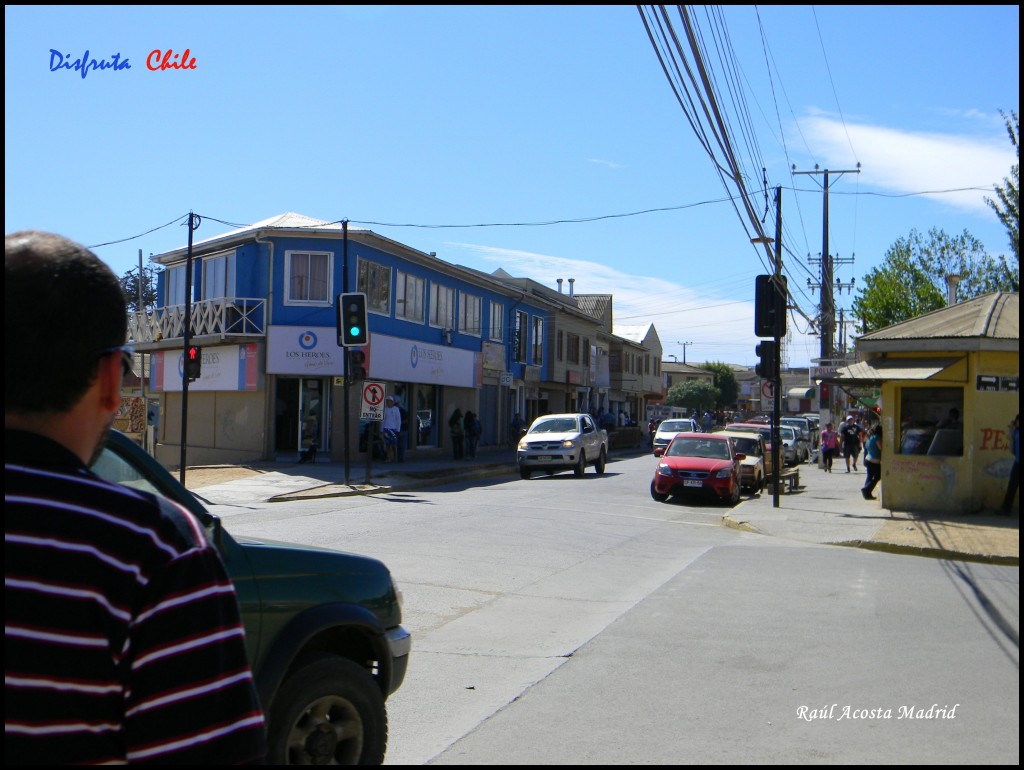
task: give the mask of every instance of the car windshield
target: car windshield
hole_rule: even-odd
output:
[[[676,438],[670,445],[666,454],[670,456],[681,457],[695,457],[713,459],[730,459],[728,441],[697,438]]]
[[[795,440],[795,430],[791,427],[783,425],[780,425],[780,435],[783,441],[791,441]]]
[[[761,454],[759,441],[751,438],[733,438],[734,448],[736,452],[754,456],[758,456]]]
[[[559,433],[578,432],[578,424],[575,418],[568,417],[566,418],[556,418],[538,421],[530,428],[529,433]]]
[[[686,432],[692,430],[692,424],[690,420],[669,420],[662,423],[658,428],[658,433],[671,433]]]

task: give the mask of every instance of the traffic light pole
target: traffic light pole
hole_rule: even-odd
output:
[[[189,373],[187,363],[191,337],[191,304],[192,282],[193,252],[193,232],[199,225],[200,218],[190,211],[188,223],[188,244],[185,281],[185,312],[183,322],[182,394],[181,415],[182,413],[181,432],[179,482],[185,486],[188,411]]]
[[[343,427],[345,439],[344,452],[344,480],[347,487],[350,483],[350,412],[351,350],[346,346],[344,359],[345,365],[343,392]],[[344,219],[342,223],[343,237],[343,293],[347,293],[349,289],[348,233],[348,220]]]

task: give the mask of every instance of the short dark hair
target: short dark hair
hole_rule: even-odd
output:
[[[127,314],[124,293],[115,273],[89,249],[60,235],[37,231],[24,231],[5,235],[5,353],[8,364],[5,368],[5,412],[60,413],[68,410],[77,402],[95,379],[102,351],[125,345],[127,333]]]

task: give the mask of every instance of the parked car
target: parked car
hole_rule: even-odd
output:
[[[788,425],[781,424],[779,428],[783,449],[786,464],[796,465],[805,462],[809,459],[811,451],[808,443],[798,429]]]
[[[518,444],[517,461],[521,477],[528,480],[535,470],[550,473],[572,469],[577,477],[583,477],[587,465],[593,465],[597,474],[601,476],[605,472],[609,443],[607,431],[597,426],[589,414],[581,413],[548,414],[536,419]]]
[[[779,425],[781,443],[780,452],[781,466],[796,465],[798,456],[803,456],[802,452],[798,454],[796,443],[797,436],[794,428]],[[735,431],[756,431],[765,439],[766,453],[770,453],[772,444],[772,429],[770,425],[754,423],[733,423],[726,426],[726,430]]]
[[[337,551],[250,538],[234,538],[197,498],[136,444],[117,431],[112,431],[100,456],[93,462],[92,470],[105,479],[171,499],[192,512],[203,525],[211,542],[217,547],[238,594],[252,670],[268,723],[268,764],[381,764],[389,737],[385,702],[404,682],[411,648],[411,635],[401,625],[400,594],[385,564],[373,558]]]
[[[650,489],[652,499],[663,503],[670,496],[690,496],[710,498],[734,505],[739,501],[741,486],[740,468],[744,455],[734,451],[732,439],[720,433],[690,433],[678,433],[670,443],[658,463]]]
[[[735,453],[744,455],[740,468],[742,488],[753,493],[763,492],[766,484],[766,444],[759,432],[749,431],[744,432],[727,430],[714,434],[727,436],[732,442]]]
[[[815,439],[817,432],[810,420],[804,417],[796,416],[784,416],[780,418],[780,424],[798,428],[806,444],[808,457],[815,446]]]
[[[656,430],[652,444],[654,457],[660,457],[671,440],[679,432],[700,432],[700,428],[695,420],[691,418],[673,418],[662,421]]]

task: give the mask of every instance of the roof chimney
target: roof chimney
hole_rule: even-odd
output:
[[[570,297],[574,296],[574,286],[575,278],[570,278],[568,279],[569,287],[569,295]]]
[[[560,293],[561,295],[562,291],[563,280],[562,278],[558,278],[557,281],[559,294]]]
[[[961,279],[960,274],[947,274],[945,278],[947,289],[947,305],[951,306],[957,303],[957,287]]]

